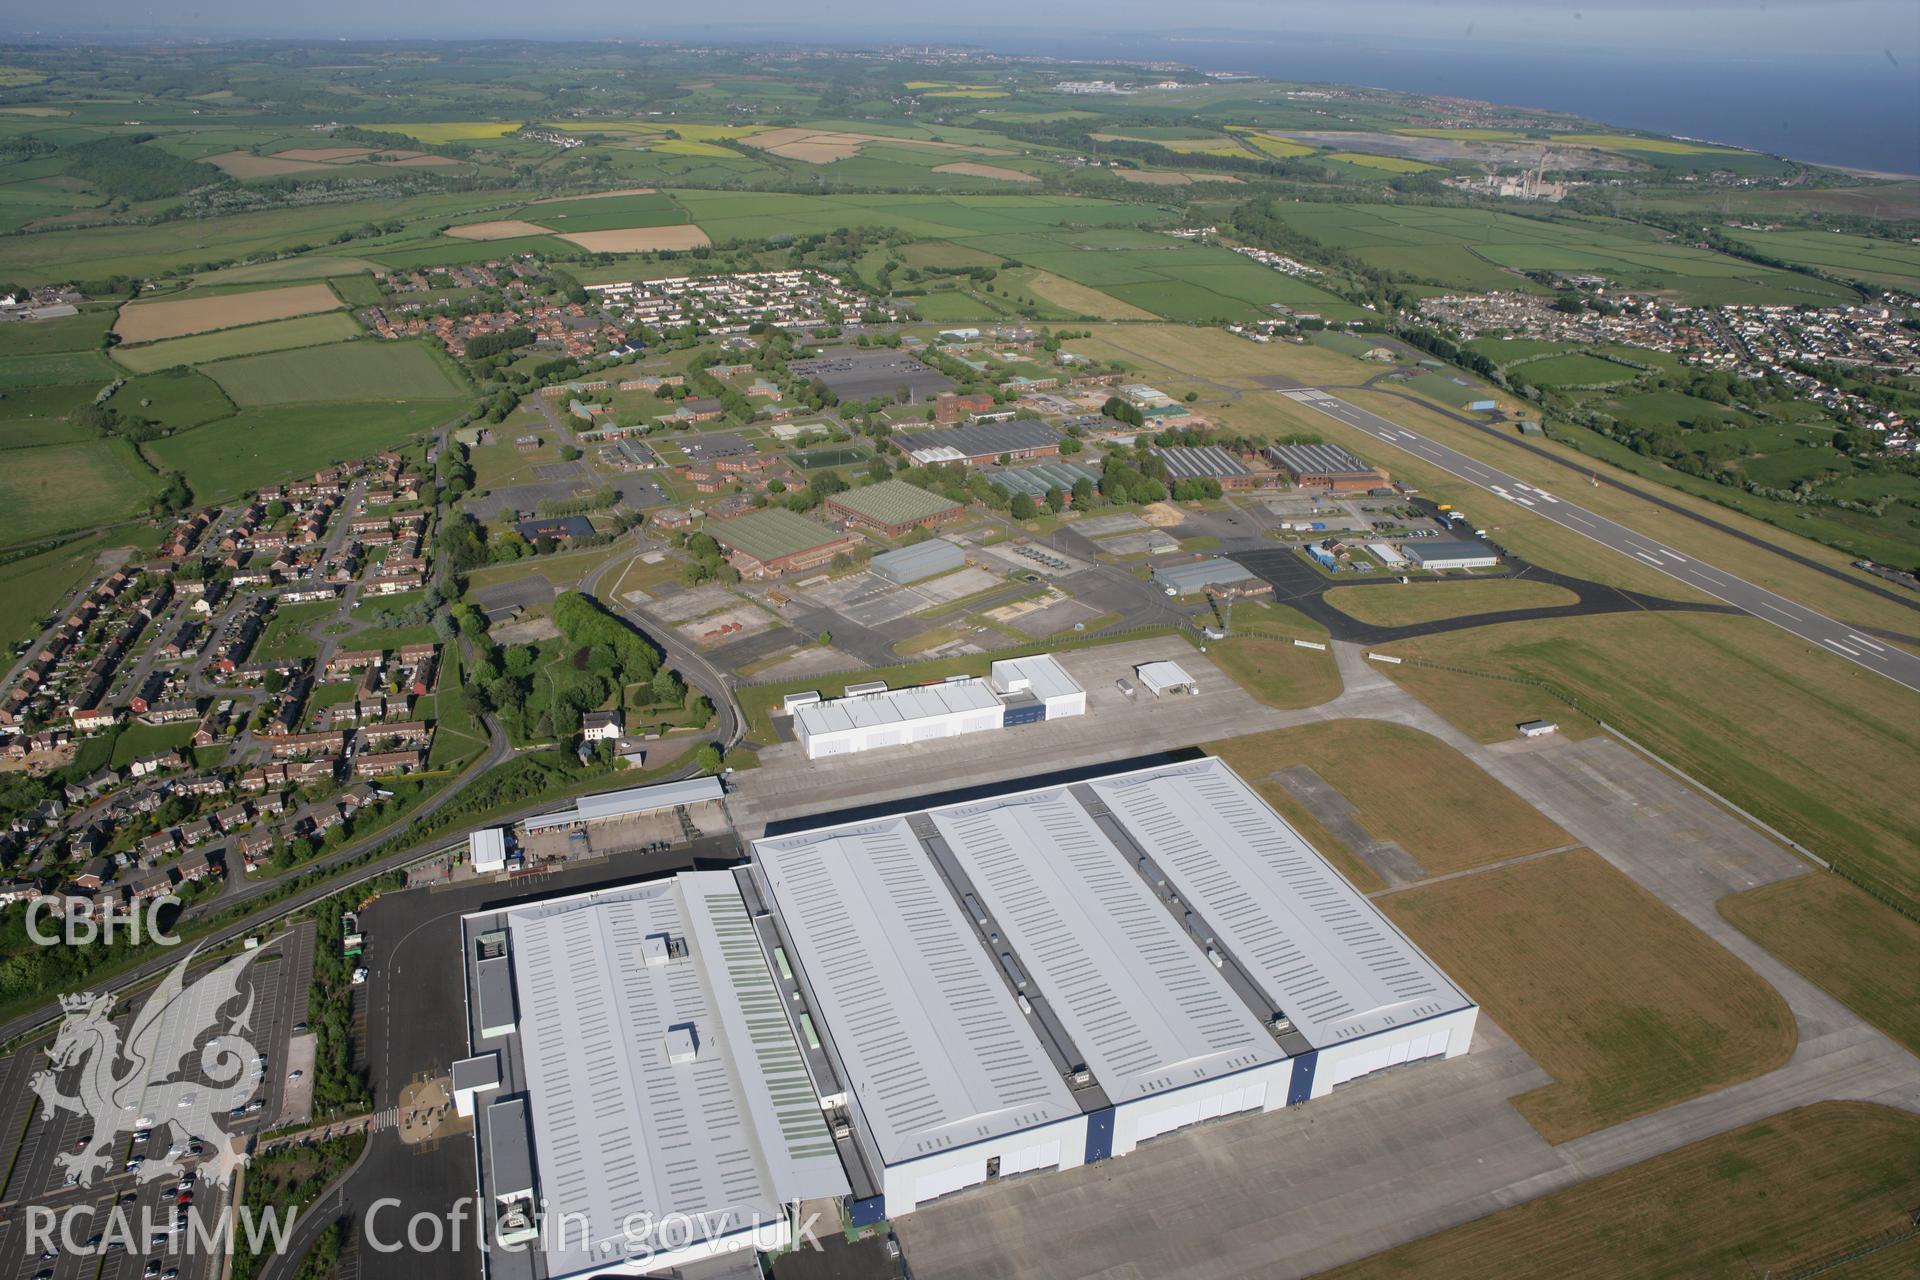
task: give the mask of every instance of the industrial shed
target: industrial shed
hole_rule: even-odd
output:
[[[995,662],[989,679],[959,675],[937,683],[890,690],[881,687],[792,708],[795,737],[810,760],[940,739],[1085,713],[1085,693],[1050,656],[1039,656]]]
[[[1467,1052],[1477,1012],[1472,1002],[1222,762],[1205,758],[762,838],[752,847],[751,890],[768,905],[789,1018],[815,1030],[804,1056],[831,1124],[848,1126],[841,1148],[859,1220],[900,1214],[957,1190],[1021,1174],[1117,1157],[1158,1136],[1217,1117],[1301,1103],[1374,1071]]]
[[[958,517],[964,509],[962,504],[904,481],[889,479],[835,494],[823,501],[827,510],[853,523],[891,538],[900,538],[916,527],[926,527]]]
[[[820,567],[830,562],[834,555],[853,550],[859,543],[855,537],[845,535],[782,507],[770,507],[710,524],[706,530],[727,551],[730,562],[746,577],[765,577]]]
[[[1249,595],[1272,591],[1272,585],[1235,561],[1220,556],[1186,563],[1161,566],[1153,570],[1152,581],[1159,587],[1177,596],[1194,595],[1210,590],[1233,595]]]
[[[1403,550],[1420,568],[1432,571],[1496,567],[1500,561],[1498,555],[1485,544],[1469,540],[1441,540],[1425,543],[1406,543]]]
[[[483,937],[502,945],[521,1013],[518,1037],[491,1040],[471,1024],[471,1052],[496,1055],[500,1068],[479,1142],[482,1201],[502,1223],[537,1203],[549,1221],[568,1221],[566,1230],[548,1230],[528,1252],[492,1253],[489,1272],[559,1280],[577,1276],[649,1274],[745,1247],[775,1249],[791,1241],[794,1210],[802,1201],[846,1198],[850,1188],[734,874],[709,870],[480,913],[462,920],[467,952],[475,957]]]
[[[1248,489],[1269,486],[1277,480],[1276,472],[1256,471],[1226,449],[1216,446],[1172,446],[1152,448],[1152,454],[1166,464],[1169,479],[1213,479],[1225,489]]]
[[[902,434],[897,437],[897,444],[917,463],[923,465],[952,462],[983,465],[1004,456],[1015,459],[1054,456],[1059,452],[1060,434],[1046,423],[1029,419],[1015,419],[1002,422],[981,423]]]
[[[1097,487],[1101,478],[1099,473],[1080,463],[1069,462],[1049,462],[1015,468],[996,469],[989,474],[990,482],[1010,494],[1023,493],[1037,501],[1043,501],[1049,491],[1057,490],[1070,495],[1075,484],[1083,479]]]
[[[717,777],[705,776],[678,781],[583,796],[569,808],[526,819],[519,826],[527,833],[583,826],[591,822],[623,819],[685,806],[720,803],[724,795],[723,785]]]
[[[1387,483],[1389,478],[1384,471],[1371,466],[1341,446],[1322,444],[1273,445],[1267,449],[1267,455],[1274,464],[1289,475],[1295,485],[1310,488],[1324,488],[1336,492],[1364,492]]]
[[[876,555],[868,564],[869,571],[887,581],[902,586],[961,568],[966,564],[965,553],[959,545],[942,539],[931,540]]]

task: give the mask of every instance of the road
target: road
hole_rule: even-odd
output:
[[[1280,392],[1290,399],[1367,434],[1486,491],[1626,556],[1906,687],[1920,692],[1920,657],[1889,646],[1781,596],[1663,545],[1654,539],[1587,510],[1458,451],[1410,431],[1389,420],[1315,388]]]
[[[665,665],[678,671],[685,682],[707,696],[715,709],[715,739],[723,751],[731,750],[744,736],[744,719],[730,686],[723,674],[695,648],[687,643],[671,628],[651,620],[624,600],[606,593],[602,584],[615,569],[624,570],[631,560],[630,556],[616,555],[585,578],[579,588],[640,631],[663,652]]]

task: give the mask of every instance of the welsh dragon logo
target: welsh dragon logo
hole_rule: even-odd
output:
[[[250,1040],[253,997],[249,991],[244,1008],[198,1050],[203,1083],[177,1075],[202,1037],[220,1025],[223,1009],[240,996],[240,976],[254,956],[249,952],[220,966],[187,987],[184,978],[193,953],[175,965],[133,1018],[124,1047],[112,1018],[116,996],[89,992],[61,997],[64,1018],[48,1055],[52,1069],[38,1072],[28,1082],[50,1114],[64,1110],[93,1118],[93,1135],[81,1151],[60,1153],[58,1160],[78,1186],[91,1186],[97,1173],[114,1166],[108,1150],[118,1134],[140,1128],[173,1129],[182,1146],[187,1139],[199,1138],[208,1149],[201,1175],[224,1187],[246,1158],[238,1142],[219,1127],[216,1117],[250,1100],[259,1086],[260,1076],[249,1072],[257,1054]],[[181,1176],[185,1168],[172,1155],[146,1161],[137,1173],[141,1182]],[[71,1095],[61,1092],[58,1080],[78,1068],[78,1091]]]

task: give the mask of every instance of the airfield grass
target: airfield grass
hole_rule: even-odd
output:
[[[1580,1276],[1600,1270],[1616,1280],[1738,1280],[1800,1273],[1797,1269],[1906,1227],[1908,1209],[1920,1199],[1920,1166],[1911,1157],[1920,1144],[1920,1116],[1866,1102],[1829,1101],[1803,1107],[1697,1142],[1324,1273],[1319,1280],[1453,1280],[1485,1276]],[[1907,1275],[1920,1259],[1920,1238],[1824,1274],[1847,1280]]]
[[[181,365],[198,365],[245,356],[338,342],[359,336],[363,330],[351,316],[341,311],[261,324],[154,343],[136,348],[114,348],[114,359],[136,374]]]
[[[1510,610],[1557,607],[1577,603],[1578,596],[1562,586],[1521,578],[1428,582],[1405,586],[1339,586],[1328,590],[1325,601],[1354,619],[1379,626],[1405,626]]]
[[[1602,731],[1595,720],[1577,711],[1545,690],[1529,684],[1425,666],[1381,664],[1382,671],[1456,728],[1483,743],[1489,744],[1514,740],[1518,724],[1542,719],[1557,724],[1559,736],[1576,740],[1590,737]]]
[[[207,371],[240,407],[339,401],[448,401],[462,394],[441,365],[423,344],[367,340],[245,357],[213,364]]]
[[[95,439],[7,451],[5,467],[0,467],[0,510],[6,511],[4,539],[13,544],[25,543],[63,530],[98,524],[129,516],[144,508],[158,481],[140,461],[132,446],[123,440]]]
[[[1920,797],[1911,785],[1912,761],[1920,756],[1920,696],[1747,615],[1640,613],[1512,622],[1394,642],[1386,651],[1473,671],[1536,679],[1566,690],[1587,714],[1605,721],[1821,855],[1911,901],[1920,897]]]
[[[1378,900],[1387,913],[1553,1077],[1553,1083],[1513,1098],[1513,1105],[1549,1142],[1558,1144],[1771,1070],[1788,1060],[1796,1042],[1795,1022],[1783,999],[1746,966],[1596,854],[1580,848],[1388,894]]]
[[[1916,1054],[1920,1054],[1920,925],[1835,875],[1809,873],[1723,898],[1716,906],[1723,917],[1786,964]]]
[[[150,443],[144,446],[163,468],[182,470],[199,499],[228,497],[402,443],[405,439],[453,416],[458,403],[443,400],[432,402],[340,402],[247,409],[230,418]]]
[[[1220,330],[1163,324],[1095,327],[1091,338],[1071,340],[1067,349],[1105,360],[1119,359],[1163,379],[1205,380],[1244,390],[1262,390],[1258,377],[1283,375],[1304,383],[1358,383],[1380,372],[1379,367],[1316,344],[1256,345]],[[1282,400],[1277,396],[1249,398]]]
[[[1290,796],[1271,774],[1295,766],[1308,766],[1353,805],[1358,820],[1374,838],[1396,842],[1434,875],[1443,875],[1573,844],[1567,833],[1449,745],[1421,731],[1387,721],[1347,719],[1322,722],[1209,743],[1205,750],[1226,762],[1271,801],[1277,795],[1298,811]]]
[[[1048,272],[1036,272],[1027,282],[1028,288],[1039,298],[1076,317],[1085,316],[1103,320],[1156,320],[1153,312],[1093,288]]]
[[[1517,437],[1480,431],[1430,409],[1378,392],[1341,392],[1342,398],[1615,520],[1652,538],[1821,612],[1853,623],[1900,631],[1911,628],[1912,612],[1749,543],[1623,492],[1610,481],[1620,474],[1605,463],[1550,439],[1526,443],[1571,462],[1576,470],[1557,465],[1522,447]],[[1534,559],[1520,539],[1548,539],[1546,519],[1424,465],[1417,457],[1278,396],[1280,413],[1386,467],[1397,479],[1412,477],[1426,490],[1473,513],[1500,543]],[[1760,541],[1832,567],[1860,581],[1870,581],[1845,554],[1673,487],[1662,487],[1660,497]],[[1682,582],[1646,566],[1620,565],[1629,559],[1564,530],[1563,544],[1587,542],[1586,558],[1599,572],[1581,574],[1674,599],[1705,599]],[[1536,561],[1573,573],[1582,572],[1551,559]],[[1582,477],[1598,472],[1600,485],[1581,484]],[[1636,488],[1652,483],[1634,478]]]
[[[1209,647],[1209,658],[1257,700],[1274,708],[1293,709],[1319,705],[1338,696],[1344,687],[1331,652],[1300,648],[1287,639],[1243,633]]]

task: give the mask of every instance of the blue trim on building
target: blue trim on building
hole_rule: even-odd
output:
[[[1311,1099],[1318,1053],[1317,1049],[1293,1059],[1293,1068],[1287,1100],[1289,1106],[1305,1102]]]
[[[1004,707],[1003,727],[1010,727],[1041,722],[1046,719],[1046,708],[1044,703],[1035,703],[1025,705]]]
[[[849,1223],[856,1227],[862,1227],[883,1221],[886,1217],[885,1194],[878,1194],[867,1198],[853,1201],[849,1207]]]
[[[1115,1109],[1111,1106],[1087,1114],[1086,1143],[1084,1157],[1086,1164],[1111,1158],[1115,1123]]]

